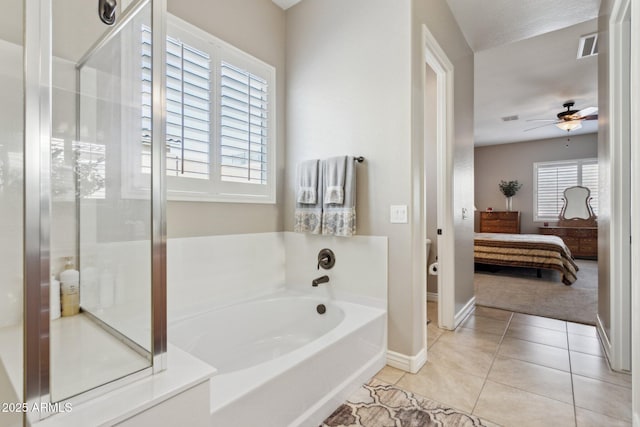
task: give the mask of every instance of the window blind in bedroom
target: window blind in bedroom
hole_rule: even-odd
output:
[[[572,186],[579,185],[589,188],[591,192],[591,205],[596,215],[598,211],[598,166],[597,159],[580,159],[576,160],[549,162],[542,162],[534,163],[534,221],[556,220],[563,206],[563,194],[565,189]]]

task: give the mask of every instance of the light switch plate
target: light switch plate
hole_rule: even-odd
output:
[[[390,205],[390,223],[408,223],[408,216],[407,205]]]

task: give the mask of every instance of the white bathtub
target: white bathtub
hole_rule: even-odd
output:
[[[381,309],[351,303],[320,298],[300,292],[281,291],[271,295],[214,310],[186,319],[170,323],[168,331],[170,342],[218,369],[219,374],[211,380],[211,403],[212,425],[241,427],[266,426],[316,426],[344,401],[347,396],[384,366],[386,345],[386,312]],[[324,304],[327,312],[320,315],[316,309],[319,304]]]

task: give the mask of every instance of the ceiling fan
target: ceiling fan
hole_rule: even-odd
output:
[[[567,109],[557,114],[557,119],[539,119],[527,120],[530,121],[541,121],[552,122],[539,126],[527,129],[524,131],[528,131],[551,125],[554,125],[559,128],[568,132],[582,128],[581,122],[584,120],[598,120],[597,107],[588,107],[581,110],[573,110],[574,101],[568,101],[562,105]]]

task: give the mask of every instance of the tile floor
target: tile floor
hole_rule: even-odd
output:
[[[376,375],[377,379],[502,426],[555,426],[559,427],[616,426],[631,426],[631,376],[611,371],[603,355],[594,327],[557,320],[478,306],[475,310],[455,331],[440,330],[432,321],[428,326],[428,361],[418,373],[412,374],[387,366]],[[437,304],[428,302],[428,311],[430,319],[437,319]]]

